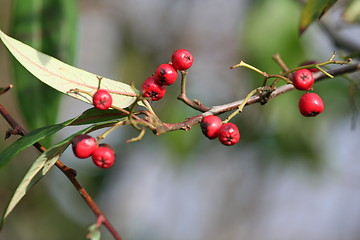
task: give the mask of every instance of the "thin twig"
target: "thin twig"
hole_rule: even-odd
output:
[[[171,124],[165,123],[161,126],[157,127],[154,131],[155,134],[159,135],[170,131],[183,130],[189,131],[193,125],[197,124],[201,121],[204,116],[213,114],[214,115],[218,115],[235,109],[242,104],[244,104],[245,99],[240,100],[221,105],[211,107],[209,110],[200,115],[195,116],[188,119],[183,122]],[[275,90],[271,92],[270,96],[266,96],[266,91],[262,94],[253,96],[247,100],[244,106],[247,106],[255,103],[262,102],[265,96],[269,100],[276,97],[288,92],[294,89],[294,86],[292,84],[288,84],[279,87]],[[355,72],[360,70],[360,63],[355,64],[351,64],[335,69],[329,70],[328,73],[334,76]],[[316,82],[328,78],[328,76],[320,72],[313,75]]]
[[[188,98],[186,94],[186,83],[187,71],[180,71],[181,73],[181,91],[179,97],[178,95],[178,99],[186,104],[192,108],[201,112],[205,112],[209,110],[209,108],[204,105],[199,101],[197,100],[193,100],[193,101]]]
[[[116,240],[122,240],[121,236],[118,234],[116,230],[105,216],[85,189],[81,185],[76,178],[76,171],[73,169],[68,167],[59,160],[57,160],[55,164],[66,176],[70,181],[82,197],[93,212],[97,219],[102,219],[102,223],[109,231]],[[25,136],[28,132],[18,124],[0,103],[0,113],[12,128],[17,130],[18,135]],[[39,143],[35,143],[34,145],[41,153],[47,150]]]

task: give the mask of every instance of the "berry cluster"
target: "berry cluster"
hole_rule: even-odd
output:
[[[110,145],[106,144],[98,144],[96,140],[92,137],[86,134],[81,134],[74,137],[71,142],[74,155],[79,158],[83,159],[91,156],[93,161],[96,166],[103,168],[109,168],[114,164],[116,156],[114,150]],[[108,91],[103,89],[98,89],[95,93],[92,98],[94,107],[100,110],[105,110],[109,109],[112,105],[112,98]]]
[[[321,98],[318,94],[314,93],[307,92],[300,97],[299,104],[299,109],[301,114],[306,117],[313,117],[323,112],[324,108],[324,103]],[[295,88],[302,91],[308,91],[312,90],[312,85],[313,87],[314,81],[313,72],[317,72],[319,70],[315,68],[309,69],[300,69],[295,72],[292,77],[292,81]],[[308,62],[301,65],[311,64],[315,62]]]
[[[74,137],[71,142],[73,151],[75,156],[82,159],[87,158],[91,156],[93,161],[96,166],[103,168],[108,168],[113,165],[115,161],[116,155],[113,149],[110,145],[106,144],[97,144],[95,138],[85,134],[81,134]]]
[[[227,122],[228,123],[223,123],[221,119],[217,116],[213,115],[206,115],[202,120],[200,124],[201,129],[203,134],[208,138],[212,140],[213,139],[218,138],[221,143],[225,145],[230,146],[236,144],[240,139],[240,133],[238,128],[235,124]]]
[[[149,77],[143,82],[142,87],[142,96],[149,98],[153,101],[157,101],[164,97],[166,90],[166,86],[172,85],[176,80],[178,76],[178,70],[183,71],[188,69],[192,66],[193,62],[193,57],[191,53],[185,49],[177,49],[172,55],[170,63],[160,64],[156,69],[153,75]]]

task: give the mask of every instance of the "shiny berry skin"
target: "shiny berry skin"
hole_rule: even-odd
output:
[[[95,107],[96,108],[101,110],[105,110],[110,108],[112,104],[112,98],[108,91],[101,89],[99,89],[93,96],[93,104]]]
[[[82,159],[90,157],[94,151],[97,147],[97,143],[95,139],[94,138],[90,136],[85,134],[81,134],[74,137],[71,142],[72,144],[72,149],[74,153],[75,156]]]
[[[154,75],[155,78],[157,83],[161,85],[170,85],[172,84],[176,81],[178,74],[177,70],[170,64],[160,64],[156,69]]]
[[[177,49],[172,55],[171,60],[174,67],[179,70],[185,70],[189,69],[192,65],[194,60],[192,55],[188,50],[184,49]]]
[[[318,94],[314,93],[306,93],[302,95],[299,101],[299,109],[301,114],[306,117],[313,117],[323,112],[324,108],[324,103],[320,96]]]
[[[200,125],[202,132],[207,138],[211,139],[215,139],[218,135],[218,131],[222,125],[222,121],[218,116],[212,115],[208,115],[204,117],[201,122]]]
[[[218,138],[222,144],[229,146],[236,144],[240,139],[240,133],[237,126],[235,124],[231,123],[224,123],[220,128],[218,131]]]
[[[94,151],[92,154],[92,159],[95,165],[101,168],[107,168],[111,167],[115,163],[116,155],[113,149],[110,145],[106,144],[100,144]]]
[[[294,75],[293,73],[292,81],[295,88],[299,90],[303,90],[305,91],[310,90],[314,83],[314,78],[311,71],[307,69],[301,69],[296,71],[295,71]]]
[[[152,99],[151,100],[155,101],[159,100],[164,97],[164,96],[166,92],[166,88],[163,86],[157,83],[154,76],[150,76],[143,82],[142,87],[142,92],[144,97],[148,97]]]

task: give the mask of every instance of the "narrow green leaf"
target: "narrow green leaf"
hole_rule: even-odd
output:
[[[16,155],[20,152],[38,142],[46,137],[55,133],[61,130],[65,127],[71,125],[78,125],[93,124],[98,123],[94,127],[100,128],[103,126],[107,126],[122,120],[127,116],[117,110],[113,109],[103,110],[99,110],[95,108],[92,108],[85,111],[80,115],[72,119],[66,121],[62,123],[43,127],[35,130],[20,138],[0,153],[0,168],[4,166]]]
[[[5,210],[1,220],[0,230],[7,217],[19,202],[26,194],[31,187],[42,177],[45,175],[50,168],[49,166],[53,166],[59,158],[62,153],[66,149],[70,142],[65,142],[55,146],[49,149],[40,155],[34,162],[26,173],[19,185],[15,191]],[[43,168],[46,163],[47,165],[46,171],[38,173]]]
[[[122,119],[127,116],[127,115],[115,109],[101,110],[94,108],[90,108],[82,113],[78,118],[69,125],[81,125],[98,123],[117,119]]]
[[[99,82],[99,76],[75,67],[69,65],[61,61],[36,50],[33,48],[19,41],[8,36],[1,31],[0,32],[0,36],[3,42],[15,58],[29,71],[40,80],[50,86],[63,93],[88,103],[93,103],[89,95],[70,92],[69,91],[76,88],[91,94],[95,93],[98,88]],[[131,105],[136,99],[136,93],[130,85],[106,78],[102,78],[101,83],[101,88],[109,91],[113,99],[113,105],[120,108],[125,108]]]
[[[7,164],[15,155],[37,142],[43,139],[47,136],[57,132],[59,131],[69,124],[73,121],[73,119],[62,123],[39,128],[35,130],[20,138],[0,153],[0,168]]]
[[[102,125],[100,124],[94,124],[70,136],[59,143],[50,148],[41,154],[32,164],[15,191],[6,208],[3,214],[0,225],[0,229],[1,229],[6,219],[15,207],[19,202],[26,194],[31,187],[35,184],[50,170],[66,149],[71,142],[72,138],[76,135],[86,133]]]
[[[300,22],[299,30],[301,35],[306,29],[307,29],[310,24],[319,19],[322,15],[326,13],[327,11],[337,0],[308,0],[305,5],[302,11]]]

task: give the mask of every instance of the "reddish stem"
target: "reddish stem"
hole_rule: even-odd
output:
[[[105,216],[85,189],[81,185],[76,178],[76,171],[73,169],[68,167],[60,161],[58,159],[55,164],[66,176],[70,181],[82,197],[93,212],[97,219],[97,223],[103,224],[113,236],[117,240],[122,240],[121,236],[117,232],[116,230]],[[12,117],[0,103],[0,113],[8,123],[15,131],[13,131],[15,134],[23,136],[27,134],[26,130],[21,127]],[[35,143],[34,145],[41,153],[47,150],[39,143]]]

